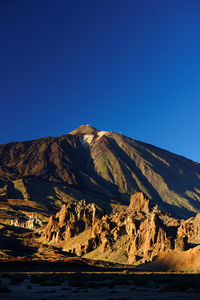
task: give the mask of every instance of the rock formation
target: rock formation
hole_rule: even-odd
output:
[[[186,234],[185,223],[182,223],[178,229],[178,235],[176,232],[177,230],[175,225],[179,224],[177,220],[160,211],[156,206],[152,205],[150,199],[144,194],[140,192],[131,196],[130,200],[130,204],[126,211],[117,212],[109,215],[105,214],[101,215],[95,204],[89,204],[87,205],[85,201],[81,201],[75,204],[64,205],[55,217],[51,217],[42,235],[42,241],[53,243],[69,252],[76,254],[78,256],[83,256],[97,249],[101,255],[114,252],[116,247],[120,247],[120,242],[123,237],[126,241],[126,248],[124,249],[127,259],[126,263],[135,264],[151,261],[155,259],[160,253],[175,249],[183,251],[188,250],[188,240]]]
[[[168,249],[173,249],[173,240],[169,237],[168,237],[161,220],[160,220],[158,215],[155,213],[151,213],[140,225],[135,235],[132,236],[129,249],[129,263],[135,263],[141,258],[145,261],[150,261],[160,253],[165,251]]]
[[[39,217],[34,215],[33,213],[31,216],[24,217],[24,220],[15,219],[11,219],[9,223],[10,223],[11,226],[27,228],[28,229],[32,229],[32,230],[40,227],[44,225],[44,221]]]
[[[150,211],[150,201],[147,196],[143,193],[141,192],[140,192],[133,194],[130,198],[130,204],[128,210],[138,212],[142,212],[146,214],[148,214]]]
[[[190,218],[186,220],[182,220],[181,224],[178,229],[177,235],[179,236],[177,237],[187,237],[189,243],[194,244],[200,244],[200,214],[198,214],[194,217]]]
[[[85,200],[82,200],[76,204],[63,205],[60,211],[55,216],[51,216],[50,219],[42,236],[42,238],[48,241],[54,240],[58,242],[59,241],[66,241],[93,226],[94,223],[97,218],[97,208],[94,203],[86,205]]]

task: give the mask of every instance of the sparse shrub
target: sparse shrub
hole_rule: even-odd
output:
[[[54,293],[57,291],[52,289],[50,290],[45,289],[43,290],[35,292],[40,294],[41,293]],[[44,298],[42,298],[46,300],[48,299]],[[41,300],[42,300],[42,299],[41,298]]]
[[[78,287],[86,285],[85,284],[85,279],[83,278],[78,279],[80,278],[71,278],[70,280],[69,278],[69,282],[70,286],[74,287]]]
[[[61,284],[59,281],[54,281],[48,280],[50,281],[42,281],[40,284],[40,286],[57,286]]]
[[[75,289],[77,290],[73,290],[72,293],[79,293],[81,291],[79,290]]]
[[[61,290],[72,290],[70,288],[62,287]]]
[[[87,288],[98,289],[102,287],[104,285],[102,283],[96,282],[87,282],[86,285]]]
[[[8,288],[3,286],[3,287],[0,288],[0,293],[8,293],[12,291]]]
[[[40,284],[42,282],[48,281],[50,277],[50,276],[45,274],[41,275],[39,274],[35,274],[31,276],[31,283]]]
[[[28,284],[30,285],[27,285],[27,289],[31,290],[32,289],[32,285]]]
[[[13,285],[18,284],[22,282],[26,279],[27,279],[27,275],[25,274],[15,274],[17,275],[13,275],[11,279],[11,285]]]

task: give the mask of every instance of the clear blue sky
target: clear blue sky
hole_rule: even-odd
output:
[[[185,156],[194,160],[200,162],[200,24],[200,0],[186,0],[144,0],[103,0],[99,1],[91,0],[33,0],[0,0],[0,7],[0,126],[1,130],[0,143],[27,140],[41,137],[62,135],[84,124],[90,124],[101,130],[112,130]]]

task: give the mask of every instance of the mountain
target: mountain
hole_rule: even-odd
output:
[[[48,219],[49,215],[57,212],[64,203],[73,203],[83,199],[88,203],[94,202],[100,208],[108,212],[126,207],[129,203],[130,195],[139,192],[143,192],[161,209],[176,217],[185,218],[189,217],[200,211],[200,164],[183,157],[159,148],[113,132],[100,131],[89,125],[83,126],[65,135],[58,137],[48,137],[31,141],[21,142],[14,142],[0,146],[0,221],[9,224],[15,220],[24,224],[31,218],[36,222],[34,218],[36,217],[44,221]]]

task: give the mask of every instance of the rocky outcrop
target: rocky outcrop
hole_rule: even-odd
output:
[[[184,235],[182,236],[178,236],[176,240],[175,241],[175,249],[178,250],[184,251],[188,250],[189,247],[188,242],[188,237]]]
[[[135,264],[154,260],[160,253],[175,249],[183,251],[188,250],[188,240],[186,235],[181,233],[181,229],[178,230],[178,236],[174,228],[179,224],[177,220],[163,213],[155,206],[153,206],[147,196],[142,193],[137,193],[131,196],[129,208],[125,211],[117,212],[110,215],[101,215],[95,204],[88,204],[83,200],[75,204],[64,205],[56,215],[51,217],[42,235],[42,240],[47,242],[54,243],[68,251],[78,256],[82,256],[95,250],[98,249],[98,253],[111,253],[116,250],[116,245],[120,246],[120,240],[124,237],[128,246],[122,250],[126,253],[128,263]]]
[[[49,222],[46,227],[42,236],[42,240],[52,241],[52,240],[57,242],[62,241],[67,241],[73,237],[93,226],[94,222],[98,218],[97,213],[97,208],[94,203],[86,205],[85,200],[82,200],[76,204],[63,205],[60,211],[55,216],[51,216]]]
[[[182,220],[181,224],[178,229],[177,233],[178,237],[187,237],[189,243],[194,244],[200,244],[200,213],[193,217],[186,220]]]
[[[150,201],[147,196],[144,193],[140,192],[139,192],[132,195],[131,194],[130,200],[130,204],[128,210],[134,212],[141,212],[147,214],[150,212]]]
[[[23,218],[25,219],[23,220],[15,219],[11,219],[10,221],[10,225],[13,226],[17,227],[21,227],[29,229],[33,229],[32,230],[40,227],[44,225],[45,224],[43,220],[39,217],[34,215],[33,213],[30,217]]]
[[[154,259],[158,254],[158,253],[163,252],[169,249],[173,249],[174,246],[173,239],[168,236],[160,219],[158,215],[154,213],[152,213],[141,223],[135,235],[133,235],[131,239],[128,253],[130,254],[128,259],[129,263],[135,263],[141,259],[144,261],[150,261]]]

